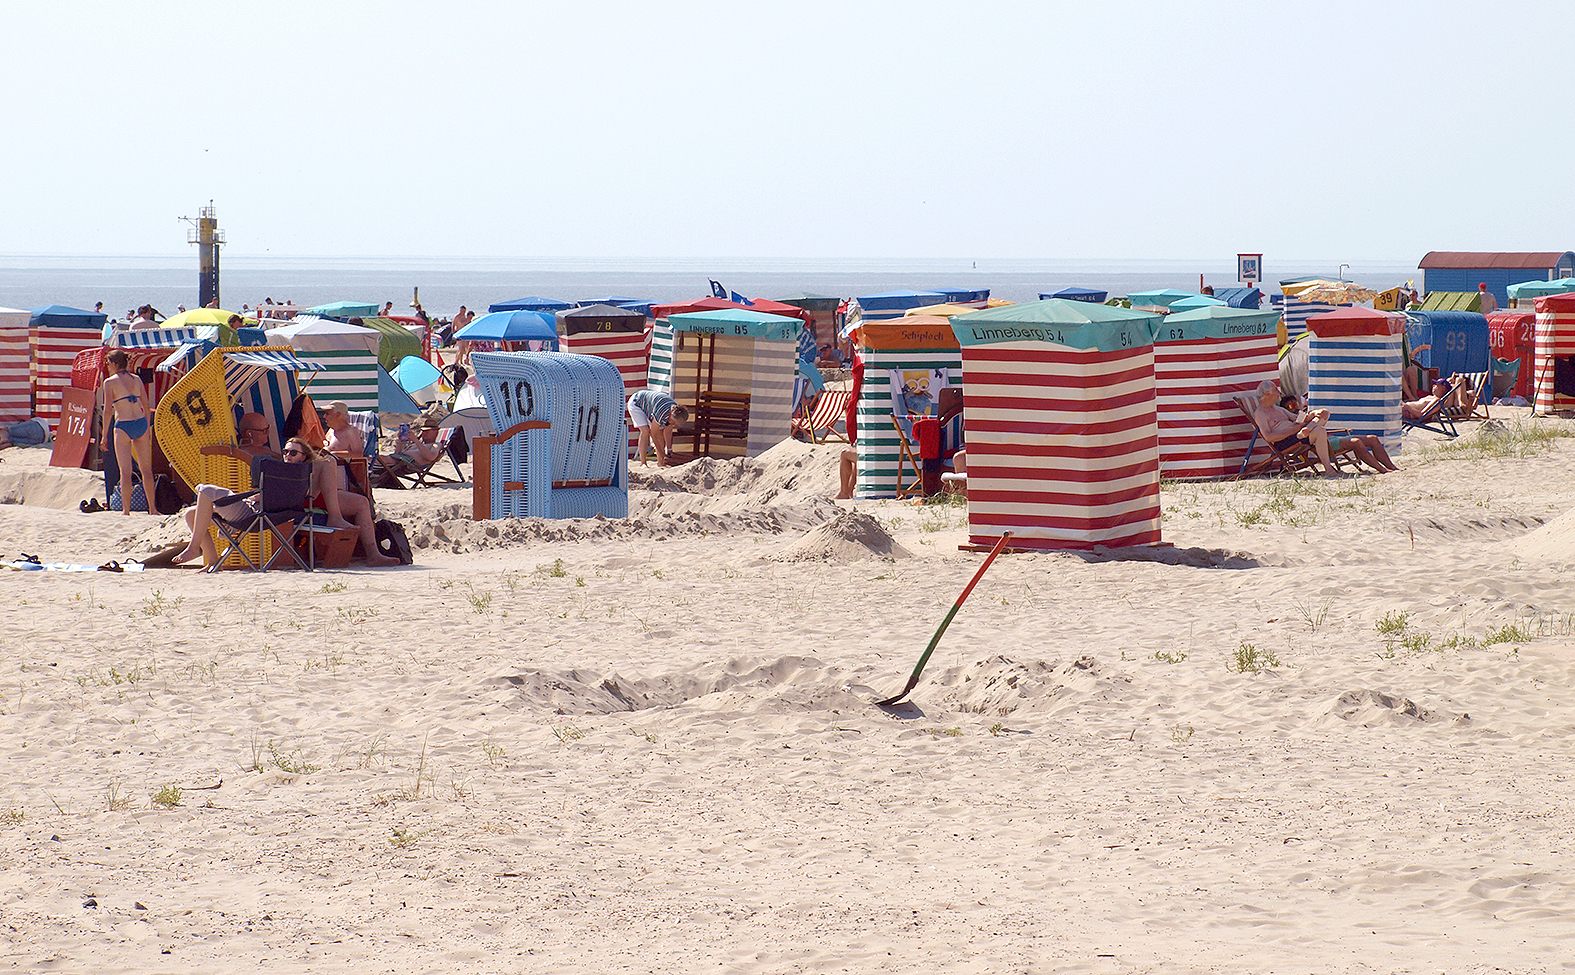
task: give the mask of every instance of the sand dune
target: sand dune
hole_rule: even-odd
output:
[[[1575,427],[1494,407],[1505,428],[1448,449],[1408,434],[1399,474],[1333,481],[1165,485],[1165,548],[1002,556],[948,630],[908,704],[883,710],[870,703],[896,691],[982,556],[964,551],[966,511],[888,502],[834,502],[837,448],[787,443],[757,460],[636,469],[628,520],[471,522],[468,488],[379,493],[380,510],[404,523],[418,554],[414,567],[305,574],[3,572],[0,684],[0,962],[18,972],[372,971],[1463,972],[1563,970],[1575,952],[1575,872],[1570,849],[1575,615],[1570,585],[1573,439],[1529,440],[1523,429]],[[93,564],[145,554],[180,536],[177,519],[75,512],[90,485],[76,472],[46,472],[41,451],[4,451],[0,513],[0,552]]]

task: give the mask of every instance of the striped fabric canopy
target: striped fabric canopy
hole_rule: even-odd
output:
[[[1235,396],[1252,391],[1260,381],[1278,379],[1277,333],[1278,313],[1210,306],[1167,316],[1159,325],[1154,352],[1161,474],[1169,478],[1209,478],[1229,475],[1240,468],[1253,434],[1252,423],[1232,401]]]
[[[1537,298],[1535,302],[1536,316],[1533,389],[1534,395],[1534,412],[1540,416],[1575,408],[1575,399],[1558,380],[1560,369],[1557,361],[1575,354],[1575,293]]]
[[[1348,307],[1308,318],[1308,406],[1329,409],[1329,428],[1344,428],[1357,435],[1378,435],[1391,455],[1401,450],[1401,378],[1403,362],[1402,343],[1406,320],[1404,314],[1357,307]]]

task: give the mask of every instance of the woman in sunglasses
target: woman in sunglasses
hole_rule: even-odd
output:
[[[302,439],[293,437],[286,441],[282,456],[286,462],[312,464],[312,490],[317,496],[312,503],[328,513],[327,525],[338,528],[353,528],[358,532],[368,566],[398,565],[400,559],[383,555],[378,547],[370,502],[362,495],[338,489],[336,465],[332,457],[323,457]],[[215,485],[203,484],[196,487],[197,503],[184,515],[193,535],[186,548],[171,560],[176,563],[187,561],[201,554],[206,567],[218,562],[218,553],[209,530],[215,513],[228,521],[238,520],[257,510],[252,503],[255,495],[241,496]]]

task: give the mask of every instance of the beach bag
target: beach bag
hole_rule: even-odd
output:
[[[172,515],[178,513],[183,506],[178,492],[171,478],[165,474],[157,474],[154,480],[154,507],[159,515]]]
[[[147,512],[148,508],[145,491],[141,481],[134,483],[131,494],[131,501],[130,510],[134,511]],[[110,497],[109,510],[119,513],[122,509],[121,493],[118,483],[111,491]]]
[[[374,526],[378,548],[382,554],[398,558],[401,564],[413,564],[412,552],[405,532],[399,524],[387,519],[378,519]]]

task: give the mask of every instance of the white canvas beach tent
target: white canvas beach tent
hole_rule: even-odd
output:
[[[790,436],[798,337],[804,323],[799,319],[738,308],[672,315],[655,323],[652,340],[648,386],[666,392],[698,419],[697,404],[709,394],[718,393],[747,397],[747,432],[743,438],[712,437],[709,456],[756,456]],[[680,438],[674,448],[684,453],[685,442]]]
[[[31,414],[30,353],[30,311],[0,307],[0,422],[15,423],[28,419]]]
[[[377,411],[379,406],[379,355],[382,335],[377,330],[334,320],[302,315],[287,323],[265,323],[269,345],[290,345],[305,358],[324,365],[322,373],[302,372],[299,377],[300,386],[320,406],[335,401],[344,401],[351,411]]]

